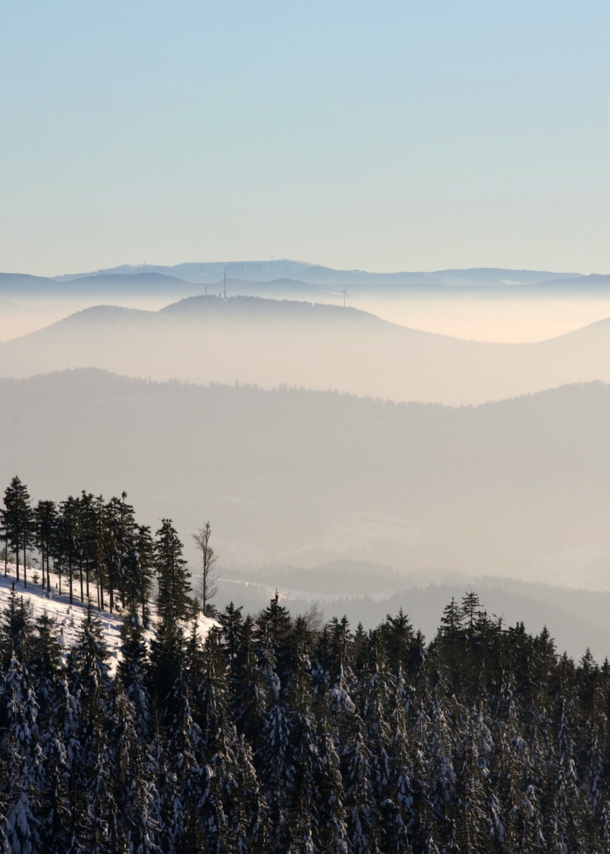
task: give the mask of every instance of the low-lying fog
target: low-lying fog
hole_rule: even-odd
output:
[[[513,295],[490,294],[473,296],[456,288],[452,291],[434,295],[408,294],[375,297],[352,291],[347,298],[347,304],[394,323],[424,331],[478,341],[522,343],[540,341],[555,337],[610,316],[610,293],[601,295],[543,297],[523,294],[516,288]],[[99,292],[79,299],[0,298],[0,341],[7,341],[43,328],[73,313],[96,304],[109,304],[155,311],[187,294],[163,293],[156,295],[122,295]],[[332,293],[315,293],[315,302],[343,306],[343,295]],[[229,295],[240,294],[239,284],[229,286]],[[189,294],[195,291],[205,292],[203,287],[189,289]],[[214,291],[219,291],[217,282]]]
[[[528,296],[517,292],[511,296],[492,295],[471,297],[466,294],[452,293],[439,296],[407,296],[372,298],[356,296],[350,300],[350,304],[394,323],[434,333],[478,341],[519,343],[541,341],[567,333],[610,316],[610,295],[577,297],[546,297]]]
[[[5,342],[28,334],[44,328],[72,314],[97,304],[106,304],[110,302],[116,306],[139,308],[144,310],[157,311],[173,300],[170,295],[132,297],[113,294],[110,301],[107,294],[99,293],[76,299],[66,299],[48,300],[37,298],[0,298],[0,342]]]
[[[543,342],[518,344],[470,341],[421,331],[390,323],[360,309],[302,301],[238,296],[225,299],[212,295],[191,297],[173,303],[156,312],[108,306],[92,307],[29,335],[0,344],[0,377],[25,377],[53,370],[94,366],[134,377],[148,377],[161,381],[173,378],[194,383],[253,384],[270,390],[282,385],[341,392],[396,401],[470,405],[536,392],[569,383],[610,380],[610,319]]]
[[[610,654],[610,635],[603,618],[610,601],[610,390],[599,384],[544,391],[563,384],[610,380],[610,322],[582,328],[610,317],[610,289],[578,295],[526,293],[524,287],[475,293],[458,288],[397,294],[348,287],[345,312],[341,290],[293,284],[228,282],[229,300],[218,299],[219,284],[175,283],[170,287],[120,289],[118,279],[113,288],[44,296],[37,292],[0,296],[0,377],[25,378],[68,368],[102,368],[133,377],[227,384],[230,388],[148,383],[87,371],[30,379],[0,380],[2,399],[0,477],[22,476],[35,497],[60,499],[82,488],[110,495],[126,488],[143,521],[154,526],[162,515],[173,516],[188,547],[190,532],[209,517],[221,560],[219,604],[232,598],[255,610],[276,587],[297,612],[318,600],[327,617],[343,612],[370,625],[402,606],[429,635],[448,599],[474,585],[492,610],[510,620],[523,619],[537,632],[546,622],[562,647],[578,655],[589,645],[598,656]],[[366,398],[450,404],[449,406],[405,405]],[[78,311],[103,303],[137,311],[108,310]],[[539,394],[473,408],[463,407],[535,392]],[[246,383],[270,389],[295,386],[318,391],[244,389]],[[267,299],[233,299],[240,289]],[[209,300],[180,300],[206,290]],[[361,398],[329,393],[332,388]]]

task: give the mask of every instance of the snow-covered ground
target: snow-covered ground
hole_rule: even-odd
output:
[[[62,644],[67,649],[76,642],[86,605],[78,599],[76,593],[81,591],[76,583],[74,589],[73,604],[70,605],[64,581],[62,585],[62,596],[58,592],[56,578],[51,574],[51,591],[49,595],[33,578],[37,573],[36,569],[28,569],[28,588],[24,587],[23,579],[16,581],[15,565],[8,563],[8,574],[4,576],[3,567],[0,576],[0,611],[4,611],[8,604],[11,591],[14,583],[17,594],[29,605],[33,619],[45,612],[56,620]],[[120,657],[120,634],[123,620],[120,614],[110,614],[107,610],[99,612],[95,610],[101,620],[110,654],[110,664],[112,670]],[[199,614],[198,634],[203,638],[216,622]],[[151,619],[153,626],[156,619],[156,607],[151,603]],[[153,632],[149,631],[147,636],[152,637]]]

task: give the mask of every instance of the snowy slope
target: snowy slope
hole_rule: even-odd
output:
[[[28,585],[24,587],[23,580],[17,581],[15,575],[15,565],[8,563],[8,575],[0,574],[0,611],[4,611],[8,604],[13,583],[17,592],[28,604],[34,619],[45,612],[56,620],[60,634],[61,641],[66,651],[76,642],[86,606],[78,600],[76,593],[79,585],[75,585],[74,603],[70,605],[64,581],[62,587],[62,596],[58,592],[57,578],[51,573],[52,590],[50,594],[41,588],[40,584],[33,581],[36,571],[33,567],[28,569]],[[101,619],[106,642],[109,649],[111,670],[120,658],[120,635],[123,617],[119,614],[111,614],[107,611],[97,612]],[[199,633],[202,639],[216,622],[199,614]],[[153,625],[156,620],[156,607],[151,603],[151,621]],[[153,634],[152,630],[147,633],[149,640]]]

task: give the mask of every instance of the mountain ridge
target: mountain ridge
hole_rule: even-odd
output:
[[[249,281],[268,281],[279,278],[300,279],[310,284],[322,283],[332,284],[344,279],[353,284],[360,282],[394,283],[398,281],[405,283],[444,281],[456,283],[463,280],[491,281],[520,284],[547,281],[558,277],[578,279],[582,274],[568,272],[534,271],[530,270],[487,267],[428,271],[400,271],[380,273],[356,269],[336,269],[317,264],[283,259],[274,261],[193,262],[174,265],[123,265],[87,273],[67,274],[55,278],[59,281],[84,279],[94,275],[134,275],[145,272],[157,272],[174,275],[179,274],[185,281],[205,283],[221,281],[225,270],[229,276],[246,273]]]
[[[247,383],[270,389],[282,385],[327,389],[398,401],[438,402],[456,405],[498,400],[576,382],[610,381],[610,319],[599,321],[572,332],[536,343],[492,343],[459,338],[398,325],[356,308],[293,300],[278,300],[241,296],[233,297],[199,296],[186,298],[156,311],[100,304],[80,311],[51,325],[0,344],[0,376],[16,377],[75,367],[100,367],[119,373],[165,380],[173,378],[199,383]]]
[[[473,576],[509,574],[532,581],[607,590],[610,585],[610,444],[610,384],[578,384],[477,407],[450,407],[417,403],[394,403],[332,392],[159,382],[122,377],[92,368],[0,381],[3,416],[0,420],[0,481],[8,482],[17,470],[35,492],[56,497],[83,489],[110,495],[123,488],[141,509],[145,523],[156,525],[160,516],[171,515],[180,530],[195,531],[203,518],[211,518],[222,562],[242,566],[297,565],[305,567],[342,559],[385,564],[403,572],[453,571]]]

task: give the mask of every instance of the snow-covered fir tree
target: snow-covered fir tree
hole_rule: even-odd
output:
[[[155,538],[138,524],[125,495],[107,501],[83,491],[79,497],[32,506],[26,486],[15,478],[6,493],[2,525],[8,551],[5,570],[20,574],[0,616],[0,853],[17,852],[140,854],[268,854],[610,854],[610,663],[597,664],[589,652],[577,663],[558,652],[547,629],[533,637],[521,623],[510,627],[488,616],[473,593],[446,606],[437,635],[428,643],[401,611],[370,632],[335,618],[322,628],[289,613],[277,594],[260,614],[251,616],[232,604],[212,620],[202,618],[192,597],[179,533],[164,519]],[[70,647],[51,613],[31,613],[32,592],[37,585],[45,598],[51,586],[73,601],[65,620],[76,623]],[[123,623],[118,661],[111,655],[101,617],[111,609]],[[32,548],[38,548],[42,578],[25,575]],[[157,581],[156,602],[151,601],[153,571]]]

